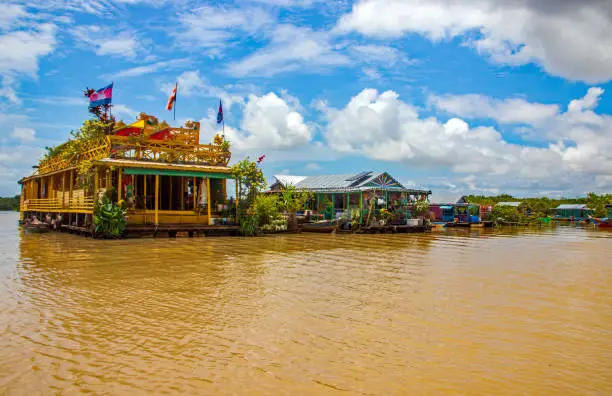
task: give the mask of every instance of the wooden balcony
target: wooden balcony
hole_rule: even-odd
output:
[[[42,212],[62,212],[85,213],[92,213],[94,204],[93,197],[80,197],[62,202],[62,198],[36,199],[29,199],[22,202],[20,208],[20,212],[27,212],[31,211]]]

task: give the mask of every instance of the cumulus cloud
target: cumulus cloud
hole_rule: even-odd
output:
[[[356,31],[368,36],[383,38],[394,38],[410,33],[416,33],[425,36],[434,42],[459,37],[479,52],[502,64],[519,65],[535,62],[552,74],[574,80],[581,80],[592,83],[612,80],[612,3],[607,1],[589,0],[580,2],[529,0],[474,0],[469,2],[454,0],[362,0],[353,6],[352,11],[340,18],[335,31],[341,33]]]
[[[492,119],[502,124],[539,124],[556,116],[559,112],[559,106],[554,104],[531,103],[524,100],[515,98],[500,100],[481,95],[473,94],[466,95],[441,95],[443,96],[430,95],[428,98],[429,105],[434,107],[439,110],[465,118],[474,119]]]
[[[302,115],[294,110],[285,100],[272,92],[262,96],[250,95],[244,106],[242,119],[239,130],[226,128],[226,133],[228,137],[239,151],[245,151],[255,149],[287,149],[297,147],[309,143],[312,138],[312,132],[309,126],[305,123]]]
[[[507,110],[505,103],[488,98],[478,99],[494,106],[483,112],[506,122],[530,122],[533,128],[546,128],[541,133],[549,139],[548,147],[534,147],[507,142],[495,128],[470,125],[462,119],[456,117],[444,122],[434,117],[421,118],[416,107],[400,99],[398,94],[392,91],[380,93],[373,89],[365,89],[350,100],[344,109],[335,109],[323,102],[318,102],[317,107],[324,112],[327,122],[325,136],[330,147],[337,151],[365,156],[377,160],[400,162],[413,166],[425,168],[447,168],[456,174],[477,175],[481,181],[488,181],[493,185],[501,186],[500,179],[516,180],[522,187],[540,188],[547,184],[550,189],[567,186],[572,178],[580,177],[585,184],[592,183],[598,175],[600,184],[606,182],[604,176],[612,175],[612,117],[593,113],[592,107],[596,102],[595,95],[600,90],[592,90],[574,106],[574,111],[559,113],[551,111],[545,122],[540,118]],[[519,102],[518,107],[530,109],[532,104]],[[512,99],[507,106],[517,105]]]

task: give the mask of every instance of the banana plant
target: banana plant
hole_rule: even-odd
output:
[[[118,205],[113,202],[106,196],[104,196],[101,202],[97,203],[94,212],[94,219],[95,233],[105,238],[118,238],[122,236],[127,225],[126,215],[127,211],[124,205]]]

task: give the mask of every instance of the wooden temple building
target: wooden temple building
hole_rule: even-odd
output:
[[[200,144],[200,126],[198,122],[187,122],[184,126],[176,128],[160,122],[154,117],[141,113],[137,122],[128,125],[121,123],[113,130],[96,139],[82,143],[78,151],[64,150],[61,154],[51,155],[40,161],[33,174],[20,180],[21,190],[20,210],[22,219],[37,216],[38,220],[48,216],[59,219],[63,228],[93,232],[92,220],[95,200],[103,194],[111,196],[113,201],[128,204],[128,232],[136,230],[201,231],[220,226],[232,227],[236,214],[234,203],[227,201],[227,180],[232,178],[231,169],[227,166],[231,156],[228,143],[218,135],[212,144]]]

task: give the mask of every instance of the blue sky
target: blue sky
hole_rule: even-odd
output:
[[[267,154],[264,169],[267,177],[280,173],[303,175],[385,169],[406,184],[430,187],[441,201],[466,193],[538,195],[542,194],[571,196],[612,190],[612,91],[612,5],[607,1],[588,0],[577,4],[568,0],[471,0],[362,0],[358,1],[278,0],[243,0],[234,2],[106,0],[8,1],[0,18],[0,196],[18,193],[17,179],[29,173],[46,146],[58,144],[89,115],[81,91],[86,87],[100,88],[114,81],[115,113],[128,123],[141,110],[172,122],[172,115],[163,109],[174,81],[179,80],[176,125],[190,119],[202,122],[202,143],[209,141],[217,131],[215,111],[220,97],[224,103],[227,135],[233,143],[233,159]]]

